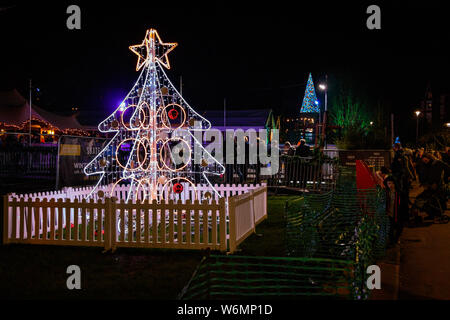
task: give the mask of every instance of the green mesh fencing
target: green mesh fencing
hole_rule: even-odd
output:
[[[341,166],[339,166],[339,174],[337,178],[336,185],[341,188],[356,188],[356,172],[355,167]]]
[[[309,256],[309,254],[305,254],[304,250],[311,248],[308,240],[305,236],[308,231],[308,226],[313,222],[311,220],[324,214],[329,210],[333,193],[332,191],[322,194],[313,194],[307,193],[302,197],[287,202],[285,208],[286,230],[285,239],[287,254],[289,256]]]
[[[329,259],[310,258],[263,257],[243,256],[226,256],[212,255],[203,259],[190,281],[180,294],[179,299],[241,299],[245,298],[294,299],[351,299],[355,298],[352,281],[354,280],[352,262]]]
[[[303,227],[305,224],[304,217],[302,214],[298,214],[298,212],[302,212],[301,209],[304,205],[304,197],[297,197],[299,198],[289,201],[287,201],[285,207],[285,216],[286,222],[285,237],[285,241],[286,245],[287,255],[296,255],[301,247],[301,235],[303,231]]]
[[[386,246],[388,231],[388,220],[385,213],[384,191],[376,189],[365,190],[353,188],[344,188],[340,187],[328,194],[318,195],[305,194],[302,202],[295,205],[288,203],[286,207],[286,244],[287,254],[291,256],[337,259],[349,261],[354,263],[354,290],[359,298],[367,298],[367,292],[365,288],[366,272],[367,266],[383,255]]]
[[[286,230],[287,234],[286,238],[287,242],[296,242],[288,245],[291,247],[301,243],[302,247],[299,253],[304,256],[316,256],[336,258],[346,257],[349,254],[347,246],[355,241],[355,228],[361,220],[364,215],[374,216],[377,211],[377,194],[376,190],[342,190],[340,189],[335,191],[320,195],[312,194],[304,194],[303,198],[298,200],[289,201],[286,206]]]
[[[335,190],[320,194],[306,193],[302,196],[287,202],[285,206],[286,232],[285,236],[287,257],[253,257],[231,256],[211,256],[202,260],[192,278],[180,295],[180,299],[232,299],[261,297],[276,298],[304,298],[367,299],[370,291],[366,289],[367,267],[384,255],[389,231],[389,221],[385,212],[385,190],[377,189],[363,190],[357,189],[354,171],[344,169],[339,178],[341,182]]]
[[[377,204],[375,216],[375,223],[377,227],[377,232],[375,244],[374,249],[373,247],[374,253],[374,259],[380,259],[385,255],[388,242],[389,238],[389,234],[390,224],[388,215],[386,213],[386,195],[384,189],[378,188],[377,191]]]

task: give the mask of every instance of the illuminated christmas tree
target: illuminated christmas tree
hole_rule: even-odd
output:
[[[213,192],[217,192],[208,178],[212,175],[222,175],[226,169],[203,147],[196,135],[211,128],[211,123],[193,110],[176,89],[164,72],[164,68],[170,69],[168,54],[176,47],[178,43],[163,43],[155,29],[148,29],[142,44],[130,46],[130,50],[138,56],[136,71],[142,70],[136,83],[114,112],[98,125],[99,131],[106,133],[113,133],[114,135],[107,145],[84,169],[85,175],[100,175],[99,180],[89,196],[93,194],[99,185],[109,185],[106,196],[112,196],[117,185],[129,185],[127,199],[151,200],[174,199],[186,189],[193,190],[196,197],[195,187],[199,183],[205,183],[210,186],[212,192],[203,192],[205,198],[211,198]]]
[[[319,113],[320,111],[319,103],[317,99],[313,82],[311,72],[308,79],[304,97],[300,113]]]

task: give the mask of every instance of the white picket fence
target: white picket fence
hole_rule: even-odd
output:
[[[213,197],[207,201],[191,200],[186,197],[175,200],[157,202],[133,200],[125,202],[127,186],[116,188],[115,194],[119,200],[108,198],[100,199],[97,194],[87,201],[84,197],[91,192],[90,188],[68,188],[55,192],[21,195],[11,194],[4,196],[4,231],[3,243],[20,243],[88,246],[100,246],[107,250],[119,247],[169,248],[176,249],[208,249],[234,252],[239,244],[255,230],[255,226],[267,217],[267,187],[263,185],[225,186],[221,185],[215,187],[224,197]],[[205,186],[197,186],[196,190],[200,193],[210,189]]]
[[[92,186],[88,187],[80,187],[76,188],[70,187],[66,187],[61,190],[48,192],[23,194],[18,194],[14,193],[8,194],[9,198],[17,198],[34,199],[38,198],[41,199],[45,198],[49,200],[52,199],[63,199],[67,198],[71,200],[77,199],[80,201],[88,196],[91,192],[93,188]],[[195,190],[188,185],[190,184],[182,182],[183,188],[183,192],[177,196],[177,199],[171,199],[173,200],[181,199],[183,203],[185,200],[202,199],[205,192],[209,192],[212,194],[212,198],[218,201],[219,197],[216,193],[212,192],[210,186],[206,184],[202,184],[196,185]],[[267,184],[247,185],[236,184],[216,185],[214,187],[220,195],[222,197],[228,198],[235,195],[239,195]],[[117,185],[114,190],[112,196],[118,199],[126,199],[128,195],[129,185]],[[109,192],[112,188],[112,184],[109,185],[99,186],[96,191],[92,194],[91,198],[95,200],[99,200],[98,191]],[[138,198],[142,200],[143,196],[141,189]],[[165,194],[163,198],[167,201],[170,200],[168,196]]]

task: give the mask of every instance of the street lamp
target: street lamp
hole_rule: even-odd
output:
[[[417,110],[416,112],[415,110],[416,118],[417,121],[416,122],[416,146],[418,143],[418,131],[419,117],[421,113],[421,111]]]
[[[325,83],[319,84],[319,89],[323,91],[324,91],[325,95],[324,114],[323,121],[322,134],[324,141],[324,146],[326,149],[326,138],[325,134],[327,117],[327,80],[328,78],[326,74],[325,77]]]
[[[325,92],[325,113],[327,110],[327,86],[324,84],[319,84],[319,88],[323,91]]]

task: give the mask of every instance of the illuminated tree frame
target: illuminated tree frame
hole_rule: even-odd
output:
[[[205,192],[203,197],[207,199],[212,197],[212,193],[220,196],[208,178],[212,175],[223,175],[226,169],[203,147],[201,142],[193,136],[195,132],[206,131],[211,128],[211,123],[192,109],[170,81],[163,68],[171,69],[167,54],[176,47],[178,43],[163,43],[155,29],[148,29],[142,44],[130,46],[130,50],[138,55],[136,70],[141,70],[138,79],[128,94],[112,114],[98,125],[99,132],[115,134],[105,147],[84,169],[86,175],[100,175],[99,180],[88,197],[92,195],[100,184],[112,186],[106,194],[102,191],[97,192],[99,196],[112,196],[117,185],[128,184],[129,188],[126,199],[160,201],[169,194],[169,199],[175,199],[187,188],[195,189],[196,183],[206,184],[210,186],[211,192]],[[201,150],[201,164],[194,164],[194,150]],[[187,138],[179,136],[181,130]],[[177,154],[179,159],[175,161]]]

